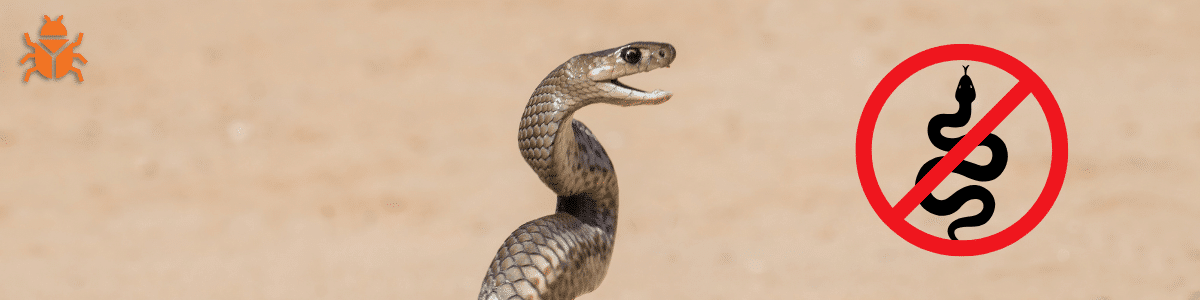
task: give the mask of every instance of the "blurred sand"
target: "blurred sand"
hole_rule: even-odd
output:
[[[603,141],[619,172],[622,195],[617,248],[608,277],[598,290],[580,299],[1200,299],[1200,154],[1200,58],[1200,1],[1080,1],[977,3],[966,1],[793,3],[786,1],[569,2],[418,2],[380,1],[321,1],[97,2],[7,1],[0,5],[0,248],[0,299],[473,299],[490,258],[506,235],[523,222],[553,212],[553,197],[518,156],[515,140],[518,117],[534,86],[547,72],[573,55],[642,40],[672,42],[680,52],[672,67],[623,80],[639,88],[672,90],[677,96],[663,105],[627,108],[595,105],[577,114]],[[1062,194],[1044,221],[1023,239],[1002,250],[976,257],[947,257],[916,248],[889,230],[871,210],[859,184],[853,153],[857,120],[874,85],[899,61],[931,46],[970,42],[1000,49],[1022,60],[1047,82],[1061,105],[1070,138],[1070,164]],[[953,87],[964,63],[949,62],[922,71],[883,109],[875,156],[885,194],[894,199],[908,189],[921,163],[940,154],[922,135],[928,117],[954,111]],[[1016,220],[1045,180],[1050,146],[1040,111],[1028,101],[997,131],[1014,155],[1005,177],[987,185],[1001,199],[993,223],[960,234],[980,238]],[[84,83],[37,77],[22,83],[23,33],[38,31],[42,15],[61,16],[71,36],[83,31]],[[993,95],[1001,95],[1016,81],[994,67],[973,63],[971,73],[980,90],[975,123]],[[920,215],[908,219],[927,232],[942,235],[949,219]],[[969,180],[950,180],[934,192],[943,197]]]

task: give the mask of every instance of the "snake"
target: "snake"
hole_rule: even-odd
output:
[[[958,211],[969,200],[980,200],[984,206],[980,213],[975,215],[956,219],[949,224],[947,233],[951,240],[958,240],[955,232],[957,228],[981,226],[990,220],[995,208],[995,198],[986,188],[979,185],[969,185],[958,190],[944,200],[939,200],[930,193],[921,202],[922,208],[935,215],[946,216]],[[939,114],[930,119],[927,129],[927,135],[934,146],[943,151],[950,151],[963,137],[949,138],[941,134],[941,130],[946,127],[960,128],[966,125],[970,119],[972,102],[977,98],[973,82],[967,74],[968,66],[963,66],[964,72],[957,85],[955,95],[959,108],[955,114]],[[996,134],[989,134],[979,145],[989,148],[993,155],[986,165],[979,165],[965,160],[952,171],[970,179],[983,182],[994,180],[1004,171],[1008,160],[1008,152],[1005,144]],[[940,156],[927,161],[921,168],[916,178],[917,183],[945,156]]]
[[[573,116],[577,110],[593,103],[604,103],[622,106],[655,105],[669,100],[673,94],[663,90],[644,91],[621,83],[618,78],[668,67],[677,53],[671,44],[656,42],[634,42],[618,47],[574,56],[550,72],[534,90],[520,119],[518,134],[518,145],[521,155],[543,183],[558,196],[554,213],[525,223],[512,232],[505,240],[494,257],[483,280],[478,299],[483,300],[540,299],[548,300],[571,299],[594,290],[601,284],[607,272],[614,248],[618,208],[618,188],[616,174],[609,156],[590,129]]]

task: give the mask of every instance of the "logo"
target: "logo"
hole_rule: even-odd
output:
[[[1009,246],[1027,234],[1044,218],[1055,201],[1064,182],[1067,163],[1067,135],[1062,113],[1054,97],[1043,80],[1026,65],[1010,55],[995,49],[977,45],[957,44],[935,47],[918,53],[900,63],[883,78],[869,97],[859,123],[856,139],[856,160],[861,184],[869,202],[882,221],[899,236],[915,246],[939,254],[955,256],[971,256],[989,253]],[[965,73],[959,82],[955,96],[959,104],[959,113],[939,115],[930,120],[928,136],[937,148],[947,151],[946,155],[929,160],[919,171],[916,184],[893,207],[883,195],[874,167],[872,155],[872,141],[879,116],[884,104],[900,84],[919,71],[936,64],[956,60],[974,61],[994,66],[1015,77],[1019,81],[966,134],[958,138],[947,138],[940,133],[943,127],[961,127],[966,125],[975,96],[974,82]],[[1008,159],[1007,146],[992,132],[1029,94],[1035,98],[1045,116],[1050,134],[1052,152],[1047,181],[1031,208],[1013,224],[997,233],[979,239],[957,240],[955,229],[982,225],[988,221],[996,204],[990,192],[976,184],[963,188],[945,200],[937,199],[930,194],[952,171],[976,181],[989,181],[1000,175]],[[934,236],[915,227],[904,219],[919,205],[936,215],[950,215],[969,200],[980,200],[985,206],[979,214],[954,220],[948,228],[949,239]],[[963,161],[971,152],[982,145],[993,152],[991,162],[982,166]]]
[[[39,43],[34,43],[27,32],[25,36],[26,44],[33,48],[33,52],[26,55],[20,60],[20,64],[25,64],[27,60],[33,60],[33,67],[27,70],[23,80],[27,82],[34,71],[49,79],[56,79],[64,77],[70,72],[74,72],[79,82],[84,81],[81,70],[73,66],[74,59],[79,59],[84,65],[88,61],[80,54],[74,53],[74,49],[80,45],[82,40],[82,33],[78,34],[75,42],[63,47],[68,41],[66,37],[68,33],[62,22],[63,15],[52,21],[49,16],[44,16],[45,23],[41,29]]]

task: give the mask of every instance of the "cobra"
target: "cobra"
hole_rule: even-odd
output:
[[[613,252],[618,210],[618,188],[616,174],[607,153],[587,126],[572,117],[578,109],[596,102],[627,106],[660,104],[670,99],[673,93],[661,90],[648,92],[620,83],[619,78],[670,66],[677,53],[671,44],[651,42],[635,42],[615,48],[574,56],[548,74],[535,89],[521,117],[518,133],[518,144],[521,154],[543,183],[558,195],[555,213],[525,223],[512,232],[497,252],[483,280],[478,299],[570,299],[595,290],[605,277]]]

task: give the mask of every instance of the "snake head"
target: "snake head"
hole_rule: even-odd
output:
[[[955,98],[959,101],[964,102],[973,102],[976,98],[976,92],[971,79],[966,73],[969,66],[964,66],[964,74],[961,78],[956,88]]]
[[[599,90],[599,97],[594,101],[626,106],[661,103],[670,99],[673,93],[663,90],[656,90],[648,92],[626,85],[617,80],[621,77],[646,72],[656,69],[669,66],[676,56],[676,52],[673,46],[667,43],[647,42],[635,42],[618,47],[577,56],[576,58],[583,68],[582,75]]]

